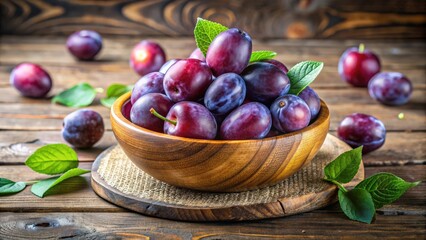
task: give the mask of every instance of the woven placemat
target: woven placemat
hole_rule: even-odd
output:
[[[108,200],[119,205],[138,211],[138,207],[134,205],[139,201],[144,204],[156,205],[166,209],[171,208],[197,210],[203,209],[210,210],[228,209],[254,206],[258,207],[278,202],[281,206],[281,215],[288,215],[325,206],[335,201],[335,187],[322,180],[324,167],[341,153],[350,149],[347,145],[329,134],[322,147],[311,163],[289,178],[275,185],[256,190],[236,193],[213,193],[196,191],[172,186],[156,179],[144,172],[131,162],[118,144],[98,159],[95,170],[100,178],[101,184],[113,189],[114,195],[122,195],[133,203],[132,204],[114,201],[117,197],[112,198],[110,194],[105,194],[105,189],[97,192],[98,187],[93,187],[97,193]],[[363,177],[362,166],[356,178],[349,185],[358,183]],[[246,219],[243,217],[229,216],[229,219]],[[213,220],[227,220],[227,217],[212,219]],[[187,217],[183,220],[200,220]],[[296,207],[301,210],[289,209]],[[287,202],[289,206],[282,205]],[[168,217],[175,219],[182,219],[174,217]],[[156,216],[161,214],[153,214],[147,213]],[[138,212],[148,213],[142,210]]]

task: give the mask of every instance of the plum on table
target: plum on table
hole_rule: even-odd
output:
[[[369,82],[371,78],[381,70],[381,65],[380,60],[376,54],[368,49],[365,49],[363,44],[360,44],[359,48],[353,47],[346,50],[342,55],[339,60],[338,67],[338,71],[342,79],[348,83],[356,87],[367,87]]]
[[[99,33],[89,30],[82,30],[74,33],[69,36],[66,43],[68,49],[71,54],[80,60],[93,60],[97,54],[101,51],[102,47],[102,38]]]
[[[361,146],[363,146],[363,154],[365,154],[375,150],[379,148],[384,144],[386,136],[386,130],[384,124],[379,120],[373,116],[361,113],[354,113],[347,116],[341,121],[339,126],[337,132],[338,137],[349,145],[354,148]]]
[[[102,117],[98,112],[88,109],[81,109],[71,113],[64,118],[63,123],[62,135],[65,140],[72,145],[78,148],[87,148],[92,146],[101,139],[104,133],[104,123]]]
[[[40,98],[45,97],[52,87],[52,80],[49,74],[39,65],[31,63],[21,63],[14,68],[11,73],[10,77],[10,81],[11,85],[15,87],[23,96],[35,98]]]
[[[374,99],[385,105],[391,105],[395,106],[398,105],[402,105],[408,102],[412,93],[413,88],[411,82],[407,77],[402,74],[398,72],[382,72],[375,75],[370,81],[368,87],[369,95]]]

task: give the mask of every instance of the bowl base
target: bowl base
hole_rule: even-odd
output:
[[[176,220],[191,221],[234,221],[258,219],[287,216],[324,207],[336,201],[337,187],[322,180],[324,167],[342,153],[351,149],[346,144],[328,133],[326,140],[318,153],[309,165],[303,168],[292,176],[275,185],[255,190],[236,193],[214,193],[197,191],[175,187],[154,178],[135,166],[127,157],[119,145],[110,148],[99,155],[92,167],[92,187],[97,194],[108,201],[120,206],[146,215]],[[364,170],[362,162],[359,171],[355,178],[345,186],[353,186],[364,179]]]

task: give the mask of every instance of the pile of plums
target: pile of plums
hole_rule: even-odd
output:
[[[165,55],[161,48],[158,44],[148,41],[142,41],[133,49],[130,61],[131,66],[143,77],[135,84],[129,103],[125,105],[124,114],[135,124],[151,130],[177,136],[201,139],[224,139],[228,140],[259,139],[278,134],[297,131],[304,128],[314,121],[320,110],[320,99],[313,89],[309,87],[305,88],[298,96],[288,94],[290,87],[290,81],[287,75],[288,68],[281,62],[274,60],[268,60],[248,64],[252,51],[252,40],[248,34],[236,28],[232,28],[219,34],[211,43],[205,57],[199,49],[194,50],[188,59],[172,59],[165,63]]]
[[[92,146],[101,139],[104,133],[104,124],[102,116],[98,112],[88,109],[81,109],[68,114],[64,119],[63,124],[62,135],[65,140],[72,145],[79,148],[87,148]],[[10,77],[10,83],[24,96],[34,98],[45,98],[53,86],[52,79],[48,72],[39,65],[32,63],[21,63],[12,70]],[[97,32],[88,30],[82,30],[74,33],[69,36],[67,40],[66,45],[69,51],[76,59],[84,61],[93,60],[102,48],[102,38]]]
[[[368,49],[365,49],[362,43],[359,48],[353,47],[346,50],[342,55],[339,61],[338,70],[340,75],[343,80],[352,85],[358,87],[368,87],[368,91],[371,97],[383,104],[388,105],[402,105],[407,103],[412,93],[412,85],[410,80],[400,72],[381,72],[381,65],[379,57],[373,52]]]
[[[385,105],[395,106],[407,103],[412,93],[412,85],[410,80],[401,73],[395,72],[381,72],[381,65],[379,57],[373,52],[364,48],[364,44],[360,44],[359,48],[353,47],[346,50],[340,58],[338,68],[339,73],[342,79],[353,86],[360,87],[368,87],[369,95],[374,99]],[[363,146],[363,153],[367,153],[375,150],[379,148],[385,143],[386,131],[384,124],[378,119],[370,115],[359,113],[354,113],[345,117],[341,122],[337,130],[338,137],[353,147]]]

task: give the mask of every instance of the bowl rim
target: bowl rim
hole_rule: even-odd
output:
[[[189,141],[196,143],[223,144],[231,144],[252,143],[260,141],[274,141],[285,138],[297,135],[311,130],[329,120],[330,116],[329,108],[322,99],[320,99],[321,105],[321,109],[317,117],[313,123],[302,129],[294,132],[282,134],[275,136],[259,139],[232,140],[228,140],[214,139],[211,140],[207,139],[198,139],[176,136],[161,133],[141,127],[133,123],[122,115],[122,107],[130,98],[132,92],[129,91],[118,98],[113,104],[111,108],[111,117],[117,122],[125,127],[134,131],[141,134],[150,135],[156,137],[168,139],[172,140]]]

